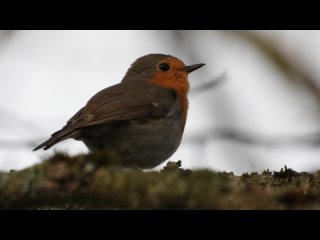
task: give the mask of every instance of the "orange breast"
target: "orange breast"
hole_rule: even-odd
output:
[[[177,72],[160,73],[155,76],[154,77],[151,81],[151,82],[161,86],[161,87],[174,90],[176,92],[180,99],[180,104],[182,116],[182,126],[183,126],[181,135],[182,135],[185,125],[187,116],[188,108],[188,100],[187,95],[189,91],[189,84],[186,73],[182,71],[175,71]]]

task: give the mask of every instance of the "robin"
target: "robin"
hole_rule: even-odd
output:
[[[90,151],[107,150],[115,152],[122,159],[125,166],[137,166],[141,168],[153,168],[168,159],[179,147],[185,127],[188,108],[188,100],[187,96],[189,89],[188,74],[206,64],[198,64],[187,66],[179,59],[170,55],[158,54],[150,54],[137,59],[128,70],[120,83],[104,89],[93,96],[67,123],[62,129],[52,134],[49,139],[32,150],[35,151],[41,148],[47,150],[57,143],[70,138],[83,141]]]

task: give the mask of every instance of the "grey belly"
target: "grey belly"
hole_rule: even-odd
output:
[[[116,152],[127,166],[137,166],[141,168],[153,168],[169,158],[177,149],[180,145],[182,132],[183,131],[181,123],[176,116],[166,117],[168,118],[136,121],[116,121],[112,123],[99,125],[86,128],[81,130],[81,138],[77,139],[83,141],[91,151],[100,150],[108,150]]]

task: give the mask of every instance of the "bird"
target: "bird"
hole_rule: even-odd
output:
[[[121,158],[123,166],[130,167],[138,167],[142,169],[151,169],[161,164],[173,155],[180,145],[187,120],[189,83],[188,74],[200,68],[206,64],[202,63],[186,66],[183,61],[176,57],[164,54],[157,53],[143,56],[134,61],[128,69],[121,82],[97,92],[79,111],[70,118],[62,129],[53,133],[50,138],[33,149],[33,151],[41,149],[45,150],[62,141],[70,138],[81,141],[86,145],[91,152],[107,150],[115,153]]]

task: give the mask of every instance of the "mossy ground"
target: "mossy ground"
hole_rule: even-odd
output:
[[[320,209],[320,172],[308,173],[304,172],[300,173],[286,167],[277,172],[264,171],[260,174],[256,173],[247,173],[237,177],[232,173],[216,172],[209,170],[190,170],[181,168],[181,162],[169,162],[166,167],[159,172],[153,171],[143,171],[139,169],[125,169],[121,168],[119,159],[109,153],[82,155],[71,157],[62,153],[57,153],[41,163],[21,171],[12,171],[8,173],[0,173],[0,209],[7,209]]]

